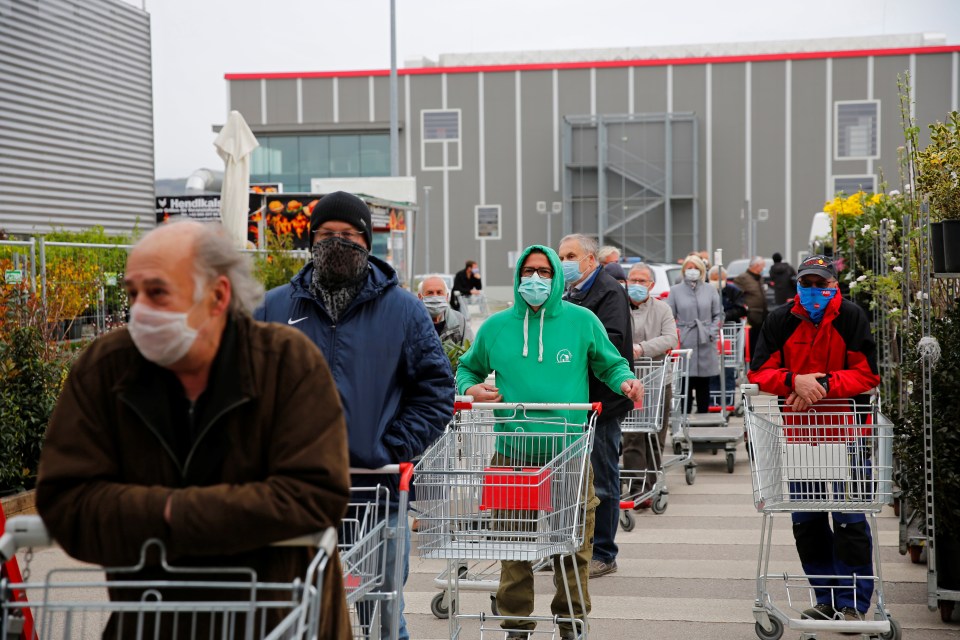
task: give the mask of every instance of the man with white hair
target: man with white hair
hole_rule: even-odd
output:
[[[598,250],[597,256],[600,266],[606,266],[607,264],[619,262],[621,255],[619,250],[615,247],[607,245],[602,247]]]
[[[595,478],[596,497],[601,501],[597,508],[593,555],[590,565],[590,578],[597,578],[617,571],[618,548],[615,541],[618,526],[620,493],[619,460],[621,441],[621,421],[633,407],[633,402],[604,385],[597,376],[591,374],[589,382],[590,402],[602,402],[603,410],[596,423],[595,438],[591,457]],[[624,288],[598,264],[596,240],[580,233],[563,237],[558,248],[566,290],[563,299],[592,311],[601,322],[611,343],[628,364],[633,362],[632,325],[629,302]]]
[[[754,352],[761,328],[768,314],[768,307],[762,279],[762,273],[766,265],[765,259],[760,256],[755,256],[751,259],[748,270],[734,278],[734,282],[744,293],[744,301],[748,308],[747,317],[750,329],[749,337],[750,353]]]
[[[129,253],[123,282],[131,304],[129,324],[94,341],[73,364],[49,424],[40,461],[36,505],[51,535],[73,558],[110,567],[137,565],[145,540],[159,539],[177,566],[250,567],[261,582],[288,582],[305,577],[310,554],[306,548],[268,547],[272,543],[338,525],[347,507],[349,488],[346,424],[333,377],[320,351],[296,329],[256,322],[249,315],[264,291],[252,276],[250,261],[218,226],[188,221],[166,224],[148,233]],[[330,562],[324,581],[319,636],[343,640],[352,637],[338,561]],[[220,637],[227,620],[210,613],[143,621],[165,638],[186,637],[192,624]],[[163,600],[204,599],[220,601],[248,598],[240,589],[167,592]],[[117,611],[110,617],[104,637],[131,637],[138,624],[137,615]],[[154,564],[124,575],[124,580],[161,580],[170,576]],[[138,589],[111,590],[111,599],[138,601],[145,593]],[[283,611],[265,615],[268,628],[277,623]],[[228,573],[207,575],[210,581],[233,580]],[[243,629],[244,614],[231,622]]]
[[[465,317],[459,312],[450,307],[450,295],[445,282],[440,275],[429,275],[422,280],[418,286],[418,297],[426,308],[433,322],[441,343],[453,342],[458,345],[463,345],[465,341],[473,341],[473,333]]]

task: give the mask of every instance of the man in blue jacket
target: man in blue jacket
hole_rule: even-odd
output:
[[[453,415],[454,385],[451,368],[427,311],[414,295],[400,288],[394,268],[369,253],[371,242],[371,214],[366,204],[354,195],[340,191],[324,195],[311,214],[312,260],[287,284],[268,291],[263,306],[255,312],[255,319],[284,323],[300,329],[320,347],[333,374],[342,401],[348,432],[351,467],[372,468],[413,460],[438,438]],[[389,526],[397,526],[396,494],[397,476],[362,475],[352,477],[353,487],[385,484],[391,488],[392,504]],[[384,606],[382,637],[409,639],[405,624],[401,589],[399,635],[389,633],[390,606]],[[404,583],[408,573],[410,539],[408,528],[401,555]],[[395,538],[388,541],[387,556],[391,563],[398,557]],[[389,565],[383,591],[397,591]]]

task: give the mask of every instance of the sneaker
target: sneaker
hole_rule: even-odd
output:
[[[591,559],[589,566],[589,578],[597,578],[617,571],[617,565],[615,560],[608,563],[595,559]]]
[[[835,618],[836,611],[832,605],[828,603],[821,603],[802,612],[801,617],[802,619],[825,620],[831,620]]]

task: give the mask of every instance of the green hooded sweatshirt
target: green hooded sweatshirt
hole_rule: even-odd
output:
[[[527,248],[518,259],[514,274],[514,306],[485,319],[469,350],[460,358],[456,378],[458,392],[464,394],[468,388],[483,382],[491,372],[496,372],[496,383],[505,403],[584,403],[589,402],[588,369],[617,394],[623,382],[635,377],[629,364],[610,341],[600,320],[589,310],[562,300],[564,284],[560,259],[550,247],[534,245]],[[548,257],[554,273],[550,295],[536,313],[519,294],[521,265],[532,251],[540,251]],[[564,429],[557,423],[497,423],[496,430],[554,433]],[[537,418],[548,416],[567,419],[567,433],[580,433],[588,415],[582,411],[537,412]],[[529,449],[524,457],[532,462],[541,462],[558,452],[541,450],[539,454]],[[508,456],[517,457],[507,439],[498,439],[497,450]],[[498,415],[511,416],[513,411],[497,411]]]

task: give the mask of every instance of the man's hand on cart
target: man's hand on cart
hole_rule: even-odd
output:
[[[622,393],[636,404],[642,403],[643,399],[644,388],[642,383],[639,379],[631,378],[622,383],[621,388]]]
[[[827,395],[826,389],[819,381],[820,378],[825,378],[825,373],[815,373],[794,375],[793,386],[794,390],[786,400],[786,404],[790,406],[796,411],[804,411]]]
[[[502,402],[502,395],[495,386],[486,383],[482,383],[473,386],[467,389],[465,395],[472,396],[474,402],[480,403],[489,402]]]

